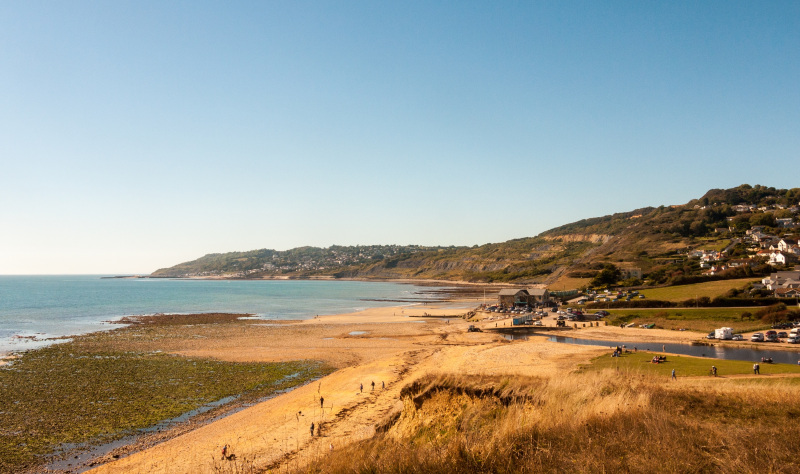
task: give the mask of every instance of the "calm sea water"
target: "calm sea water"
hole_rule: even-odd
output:
[[[78,334],[117,327],[106,322],[125,316],[162,313],[228,312],[253,314],[266,319],[307,319],[316,315],[345,313],[372,307],[399,305],[397,302],[363,300],[393,300],[426,297],[419,287],[404,284],[377,282],[329,281],[251,281],[140,279],[103,279],[99,276],[0,276],[0,352],[28,349],[46,344],[43,339]]]

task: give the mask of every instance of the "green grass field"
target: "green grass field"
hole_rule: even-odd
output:
[[[655,364],[650,361],[655,353],[645,352],[623,354],[619,357],[612,357],[608,355],[598,357],[582,369],[586,371],[609,369],[670,377],[671,371],[675,368],[677,377],[690,376],[710,376],[711,365],[716,366],[718,378],[730,375],[744,375],[753,374],[753,363],[747,361],[701,358],[668,354],[666,362]],[[788,374],[800,374],[800,365],[782,364],[760,364],[761,375]],[[800,384],[800,378],[792,378],[785,381]]]
[[[623,323],[647,324],[655,323],[657,327],[667,329],[684,329],[701,332],[708,332],[723,325],[733,328],[735,332],[746,332],[766,329],[770,326],[757,319],[742,319],[742,314],[746,312],[754,314],[762,307],[755,307],[751,308],[686,308],[616,309],[610,310],[609,324],[616,325]]]
[[[707,297],[712,298],[725,294],[728,290],[741,288],[752,282],[760,280],[752,277],[743,279],[721,280],[692,284],[642,290],[641,293],[650,299],[678,302],[699,297]]]

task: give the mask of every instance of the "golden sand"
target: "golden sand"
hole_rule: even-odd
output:
[[[142,472],[157,473],[196,473],[253,469],[258,470],[298,467],[346,444],[373,436],[380,423],[402,408],[399,395],[404,386],[425,375],[444,373],[487,375],[553,376],[570,371],[607,350],[597,347],[560,344],[535,336],[523,341],[509,341],[489,329],[511,323],[509,319],[476,323],[484,332],[466,332],[469,322],[458,318],[466,312],[465,308],[442,304],[399,308],[376,308],[356,313],[321,317],[299,322],[233,328],[208,337],[151,342],[162,350],[190,356],[210,357],[230,361],[281,361],[307,359],[325,361],[339,370],[321,379],[149,448],[95,468],[92,473]],[[573,334],[580,337],[613,338],[623,336],[629,340],[686,341],[697,338],[697,334],[607,327],[582,327]],[[221,450],[225,444],[235,460],[221,460]],[[312,421],[319,432],[312,437],[310,429]]]

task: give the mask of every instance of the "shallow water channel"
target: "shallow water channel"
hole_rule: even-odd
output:
[[[601,346],[608,347],[610,351],[619,346],[624,346],[629,350],[639,350],[663,353],[668,353],[711,358],[759,362],[764,358],[772,358],[774,363],[782,363],[797,364],[800,359],[800,352],[794,351],[754,348],[728,347],[721,345],[694,345],[678,343],[663,343],[655,342],[647,343],[618,340],[599,340],[583,339],[560,336],[547,336],[549,341],[572,344]]]

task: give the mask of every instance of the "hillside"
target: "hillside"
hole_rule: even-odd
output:
[[[700,275],[700,264],[688,258],[692,250],[726,250],[733,257],[747,256],[748,249],[742,239],[754,225],[777,236],[791,235],[797,222],[800,188],[787,190],[760,186],[743,185],[729,190],[712,189],[703,196],[682,205],[651,207],[573,222],[547,231],[537,236],[472,247],[436,247],[385,245],[347,247],[335,246],[327,248],[303,247],[287,251],[263,250],[207,255],[198,259],[154,272],[155,277],[222,276],[233,278],[359,278],[372,279],[431,279],[478,282],[553,283],[557,281],[587,282],[610,264],[620,269],[639,269],[647,283],[662,284]]]

